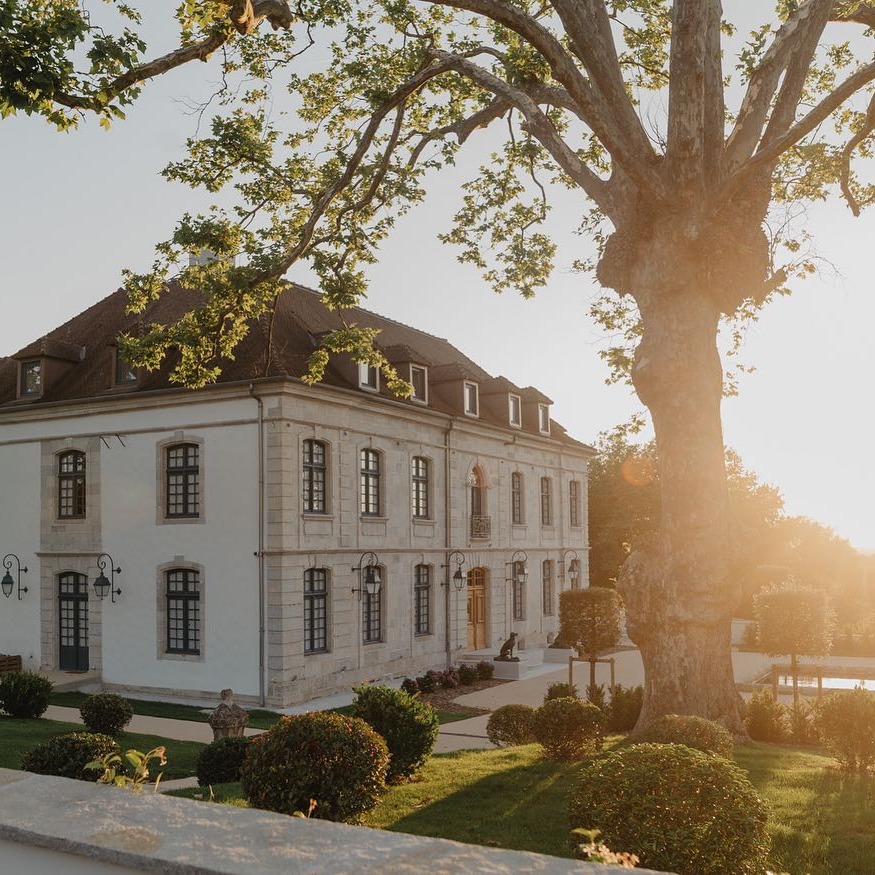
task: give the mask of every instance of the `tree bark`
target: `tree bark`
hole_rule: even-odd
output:
[[[651,276],[636,294],[644,329],[633,367],[633,385],[651,413],[657,442],[663,522],[659,536],[630,555],[617,583],[626,603],[629,636],[641,649],[645,670],[644,702],[638,728],[668,713],[692,714],[716,720],[738,735],[744,735],[743,704],[735,687],[731,659],[731,613],[741,589],[732,576],[732,554],[720,405],[722,397],[722,369],[716,343],[720,307],[706,291],[695,289],[695,282],[708,274],[703,264],[684,267],[684,257],[673,259],[663,250]],[[637,281],[647,280],[639,265]]]

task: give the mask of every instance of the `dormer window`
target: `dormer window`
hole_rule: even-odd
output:
[[[38,397],[42,395],[43,387],[43,371],[42,360],[38,359],[29,361],[22,362],[20,368],[20,397]]]
[[[114,381],[115,385],[124,385],[136,383],[137,379],[137,375],[135,370],[127,361],[119,349],[115,350],[115,358]]]
[[[366,363],[359,363],[358,367],[359,375],[359,387],[365,389],[372,391],[378,391],[379,385],[378,368]]]
[[[425,404],[427,403],[427,369],[423,366],[410,364],[410,381],[414,391],[410,397],[410,400]]]
[[[520,428],[522,424],[522,404],[520,395],[509,394],[509,422],[512,427]]]
[[[539,429],[542,434],[549,435],[550,433],[550,409],[548,404],[538,404],[538,413]]]
[[[464,407],[464,414],[475,417],[479,416],[479,392],[477,383],[465,381],[463,385]]]

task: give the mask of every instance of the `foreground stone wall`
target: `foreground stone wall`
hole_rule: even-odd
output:
[[[0,871],[7,873],[93,875],[139,871],[168,873],[172,875],[241,875],[279,875],[313,873],[420,873],[523,873],[612,875],[626,870],[529,853],[507,851],[407,835],[148,794],[141,795],[89,783],[0,769]]]

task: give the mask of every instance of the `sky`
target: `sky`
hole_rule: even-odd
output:
[[[107,133],[92,122],[63,135],[39,120],[20,117],[0,121],[0,152],[5,170],[0,193],[0,355],[10,355],[118,288],[124,267],[144,271],[151,263],[154,244],[167,238],[181,213],[206,208],[210,199],[160,178],[160,168],[181,156],[185,138],[194,134],[197,122],[188,104],[208,92],[217,68],[199,64],[152,82],[127,116]],[[875,368],[875,294],[870,246],[875,242],[875,211],[856,219],[839,200],[812,208],[806,225],[827,265],[818,277],[796,284],[793,296],[772,302],[746,337],[742,359],[757,370],[740,378],[738,395],[723,404],[724,439],[760,478],[782,490],[786,513],[804,515],[830,526],[860,549],[875,550],[875,401],[871,392]],[[566,232],[559,235],[567,246],[553,280],[533,301],[491,292],[473,267],[456,262],[456,251],[436,240],[458,203],[458,183],[474,170],[471,163],[434,181],[427,201],[402,219],[371,272],[366,308],[447,339],[493,374],[503,375],[520,386],[534,385],[553,399],[553,415],[574,437],[590,443],[643,407],[627,386],[606,386],[607,369],[597,354],[608,345],[604,334],[586,315],[599,290],[591,279],[564,266],[588,252],[586,242]],[[561,202],[554,210],[554,226],[571,229],[579,221],[573,203]],[[288,278],[313,285],[313,279],[304,268],[294,268]]]

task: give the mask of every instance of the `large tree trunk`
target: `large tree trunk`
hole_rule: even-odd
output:
[[[657,444],[662,504],[662,524],[659,538],[632,553],[620,576],[619,587],[626,604],[629,635],[640,646],[645,668],[645,693],[639,728],[668,713],[693,714],[719,721],[736,734],[744,734],[742,701],[735,687],[731,659],[731,613],[737,598],[737,583],[732,578],[729,512],[720,411],[722,392],[722,369],[716,344],[719,308],[707,291],[695,289],[681,277],[707,276],[707,269],[682,270],[683,258],[677,260],[670,276],[665,276],[665,252],[660,258],[662,275],[652,277],[652,286],[636,293],[644,330],[633,368],[633,382],[639,396],[651,412]]]

